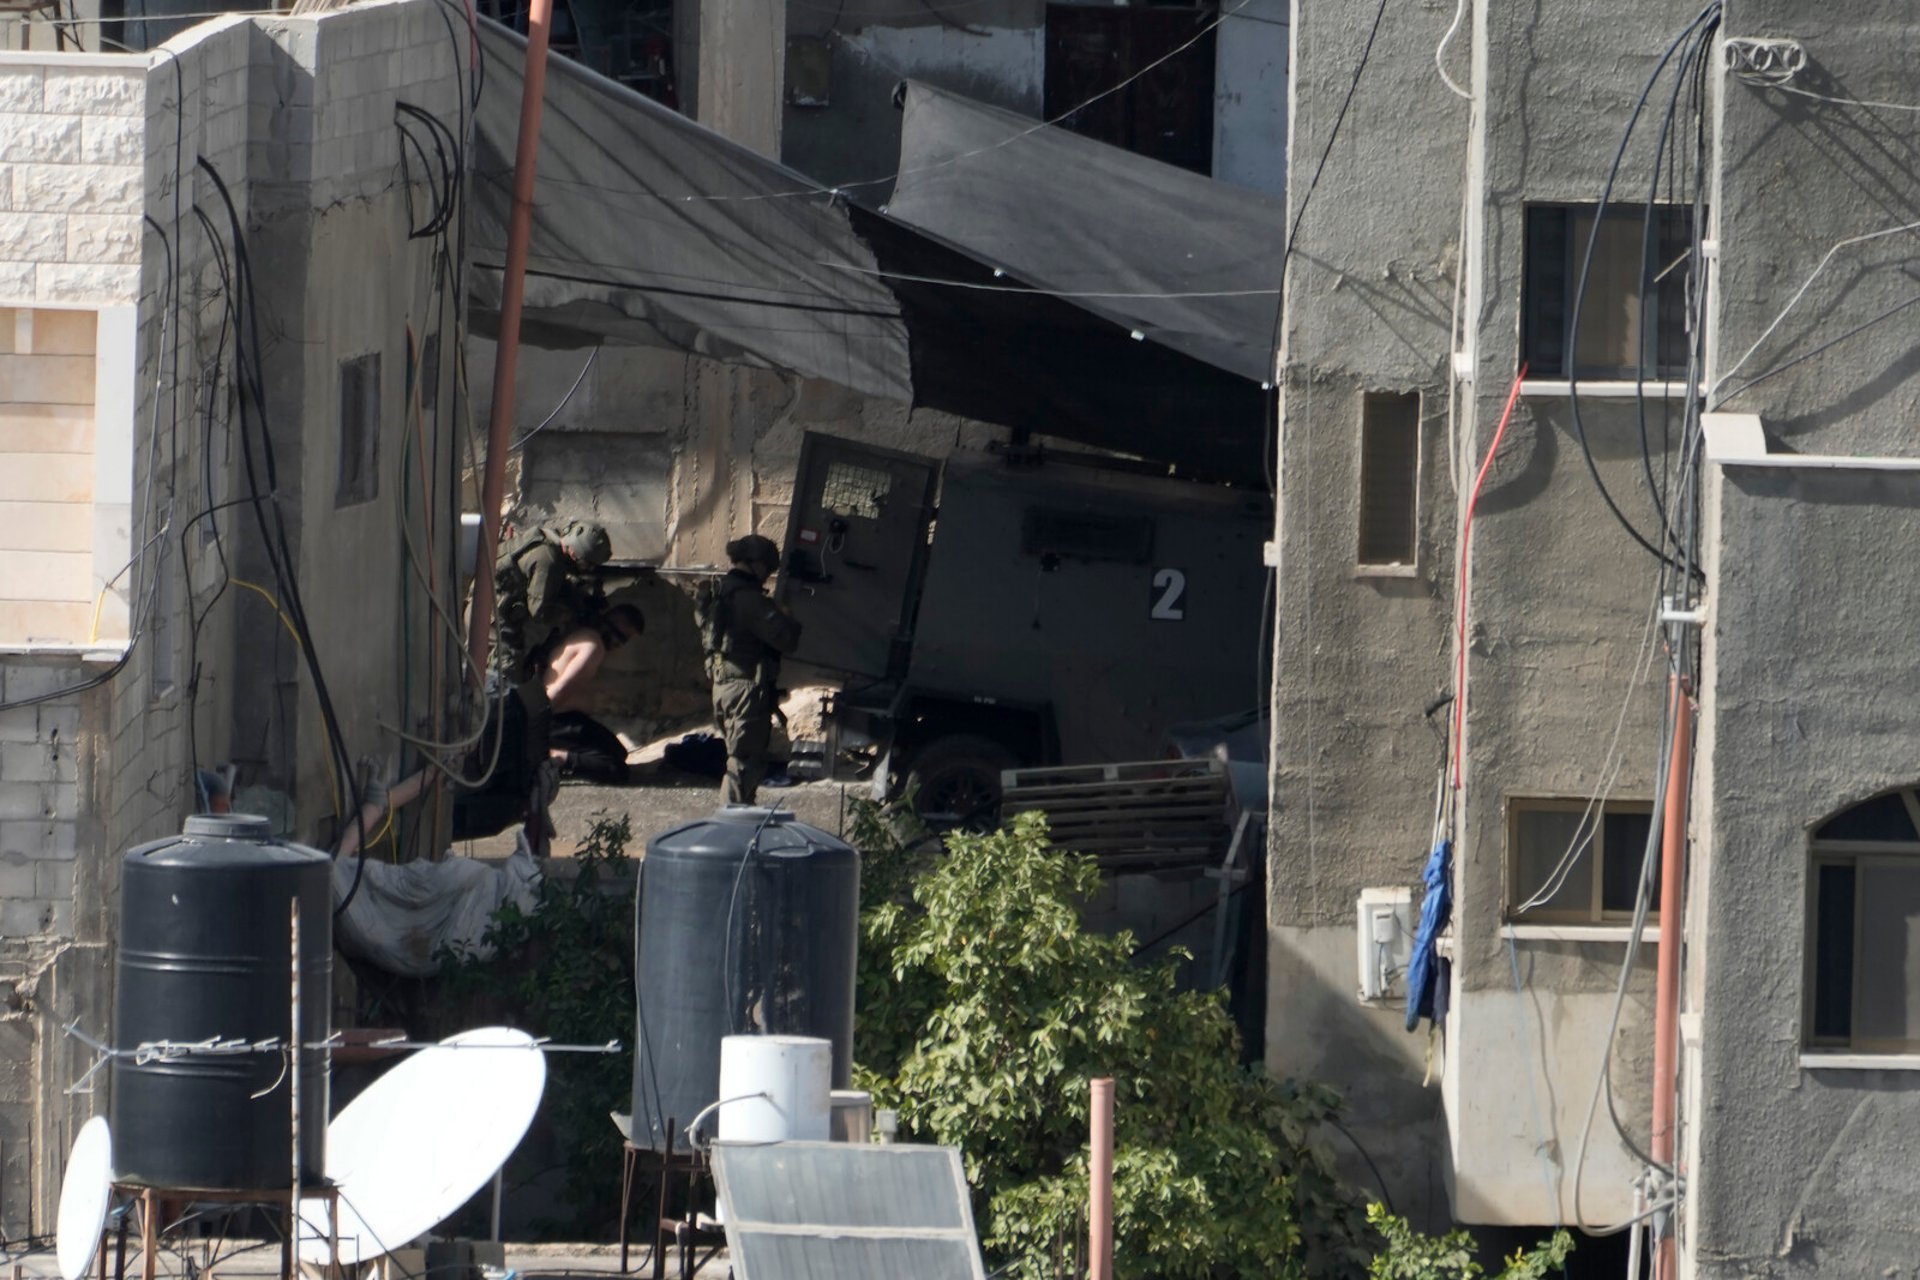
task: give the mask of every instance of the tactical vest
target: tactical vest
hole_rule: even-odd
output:
[[[544,543],[556,541],[545,528],[536,526],[517,534],[504,546],[496,557],[495,576],[495,598],[501,605],[510,600],[524,605],[530,583],[528,576],[520,566],[520,557]]]

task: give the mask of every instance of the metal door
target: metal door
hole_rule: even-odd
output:
[[[879,679],[903,675],[910,647],[913,616],[925,567],[939,463],[923,456],[874,447],[823,434],[808,433],[803,442],[788,529],[780,596],[804,627],[795,660],[845,674]]]

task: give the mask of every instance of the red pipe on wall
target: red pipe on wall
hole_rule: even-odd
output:
[[[502,291],[500,325],[480,511],[481,523],[469,636],[469,650],[476,668],[484,673],[491,648],[491,628],[495,605],[492,569],[498,546],[515,389],[526,270],[529,253],[536,166],[548,54],[552,0],[532,0],[528,20],[528,42]]]
[[[1663,820],[1660,905],[1660,939],[1657,953],[1655,1042],[1650,1154],[1656,1164],[1668,1169],[1675,1168],[1678,1034],[1681,965],[1682,905],[1692,721],[1692,705],[1686,688],[1677,674],[1671,682],[1674,728]],[[1675,1280],[1674,1218],[1670,1215],[1668,1233],[1660,1240],[1656,1260],[1655,1280]]]
[[[1469,591],[1471,538],[1475,511],[1485,482],[1508,427],[1529,368],[1524,362],[1517,373],[1497,428],[1476,478],[1465,510],[1461,540],[1460,566],[1456,584],[1458,602],[1457,619],[1457,663],[1454,710],[1452,780],[1451,785],[1456,792],[1461,785],[1466,691],[1467,642],[1466,637]]]
[[[1111,1077],[1091,1080],[1089,1247],[1088,1280],[1112,1280],[1114,1239],[1112,1218],[1114,1081]]]

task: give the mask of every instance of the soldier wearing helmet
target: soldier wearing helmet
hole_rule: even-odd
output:
[[[715,720],[728,754],[721,801],[731,804],[751,804],[767,768],[767,754],[781,658],[796,649],[801,625],[780,605],[766,596],[762,587],[778,568],[779,552],[772,540],[752,533],[727,544],[726,550],[733,567],[722,579],[704,588],[696,606],[712,688]]]
[[[559,528],[536,526],[514,536],[502,546],[495,563],[496,637],[493,668],[513,684],[527,680],[529,655],[554,634],[569,631],[587,612],[592,593],[587,583],[588,576],[611,557],[611,543],[604,527],[592,521],[574,520]]]

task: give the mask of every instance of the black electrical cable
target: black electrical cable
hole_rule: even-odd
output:
[[[260,344],[257,303],[243,225],[232,197],[217,168],[202,155],[196,164],[210,176],[226,210],[233,241],[236,295],[235,362],[247,394],[240,399],[243,452],[254,514],[287,617],[291,621],[321,714],[328,744],[350,811],[343,819],[354,824],[364,845],[366,832],[359,787],[314,643],[302,600],[283,513],[278,499],[277,470],[259,361]],[[263,498],[254,465],[252,440],[247,430],[249,396],[257,413],[262,462],[270,498]],[[336,918],[350,906],[363,879],[364,857],[357,860],[350,887],[334,911]]]
[[[1283,284],[1286,265],[1292,256],[1300,227],[1368,63],[1387,5],[1387,0],[1380,0],[1361,54],[1327,140],[1288,232],[1287,241],[1283,249],[1282,274]]]
[[[1344,1136],[1361,1157],[1380,1189],[1383,1203],[1389,1213],[1398,1216],[1386,1181],[1368,1151],[1348,1129],[1335,1118],[1328,1116],[1325,1122]]]
[[[207,518],[222,580],[204,607],[195,610],[191,585],[186,599],[189,618],[189,653],[187,691],[187,711],[190,757],[197,778],[200,765],[197,730],[197,700],[200,684],[199,644],[200,632],[215,605],[223,598],[231,582],[231,569],[219,534],[218,509],[235,503],[214,504],[212,473],[212,445],[215,404],[219,391],[220,353],[225,352],[232,316],[231,298],[223,286],[220,330],[214,349],[216,354],[203,381],[207,392],[201,450],[203,509],[183,523],[180,539],[183,567],[188,561],[189,534],[199,521]],[[229,276],[223,251],[212,223],[197,206],[192,210],[202,225],[224,282]]]
[[[1576,285],[1566,347],[1570,413],[1577,438],[1591,478],[1608,511],[1632,540],[1665,565],[1672,562],[1662,549],[1649,541],[1622,511],[1601,476],[1588,439],[1579,406],[1577,353],[1580,318],[1606,212],[1630,139],[1657,82],[1682,45],[1689,42],[1703,23],[1711,30],[1719,24],[1720,0],[1711,0],[1667,47],[1642,89],[1623,130],[1596,209]]]
[[[1681,93],[1694,80],[1691,72],[1711,37],[1711,25],[1696,32],[1682,56],[1656,139],[1649,186],[1641,218],[1640,333],[1658,332],[1660,279],[1672,266],[1655,257],[1663,241],[1657,233],[1656,210],[1667,208],[1656,204]],[[1672,526],[1653,467],[1646,406],[1647,344],[1641,341],[1635,381],[1635,401],[1644,476],[1662,536],[1662,545],[1679,549],[1679,534]],[[1659,353],[1657,347],[1653,354],[1657,366]]]

